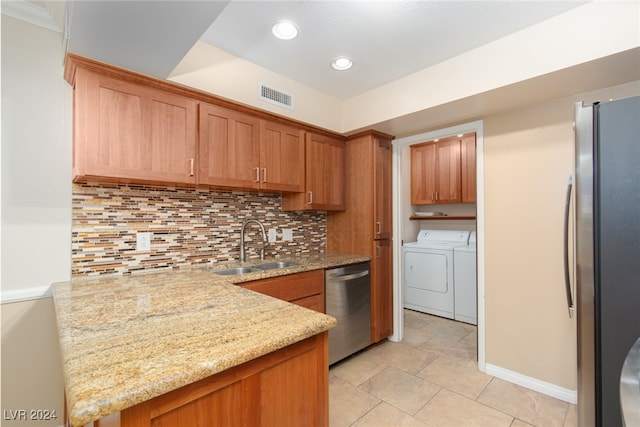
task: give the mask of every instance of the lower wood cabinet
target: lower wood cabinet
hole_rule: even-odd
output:
[[[372,342],[378,342],[388,337],[393,334],[393,288],[392,265],[392,251],[390,239],[374,240],[374,258],[371,263],[372,267],[371,300],[372,308],[371,314],[372,326]]]
[[[328,333],[325,332],[256,359],[137,405],[121,412],[120,427],[166,427],[187,426],[191,427],[278,426],[328,426]]]
[[[314,270],[306,272],[242,283],[240,286],[267,295],[280,299],[311,309],[325,313],[324,278],[324,270]]]

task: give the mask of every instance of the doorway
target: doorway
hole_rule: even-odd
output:
[[[484,291],[485,287],[484,214],[484,182],[483,153],[484,149],[483,136],[483,121],[475,121],[398,139],[393,141],[393,167],[392,171],[394,228],[393,233],[393,262],[394,276],[393,280],[394,298],[394,331],[390,341],[401,341],[404,335],[402,273],[402,237],[407,234],[405,219],[412,215],[411,208],[410,191],[402,177],[402,172],[410,165],[406,147],[419,143],[462,133],[476,132],[476,219],[477,241],[477,321],[478,343],[478,368],[481,372],[485,372],[485,318]]]

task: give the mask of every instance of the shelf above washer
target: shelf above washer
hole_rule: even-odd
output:
[[[440,216],[419,216],[413,215],[408,218],[411,220],[473,220],[477,219],[475,215],[462,215]]]

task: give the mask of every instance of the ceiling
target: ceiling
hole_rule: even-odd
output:
[[[433,65],[579,6],[586,1],[483,1],[419,0],[375,1],[78,1],[70,2],[70,23],[67,28],[69,51],[160,78],[166,78],[199,39],[237,56],[338,99],[346,99]],[[271,35],[271,26],[282,19],[294,21],[299,28],[299,36],[295,40],[281,41]],[[330,61],[338,56],[349,56],[355,63],[350,70],[339,72],[330,68]]]

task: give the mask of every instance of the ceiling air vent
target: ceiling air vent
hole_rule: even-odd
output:
[[[293,99],[293,95],[270,87],[262,83],[258,83],[258,99],[283,107],[293,110],[294,108]]]

